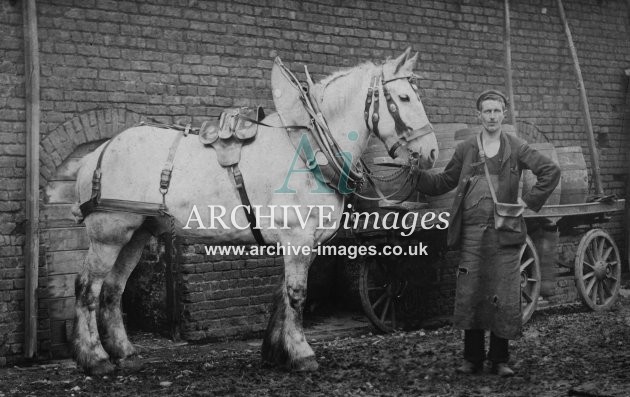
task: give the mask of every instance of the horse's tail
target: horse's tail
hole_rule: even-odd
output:
[[[80,209],[81,200],[80,191],[79,184],[80,186],[80,173],[82,169],[86,164],[88,162],[88,158],[92,155],[93,151],[79,160],[77,171],[77,179],[74,186],[75,192],[75,196],[77,200],[71,207],[71,213],[74,217],[77,224],[83,223],[84,217],[82,212]]]

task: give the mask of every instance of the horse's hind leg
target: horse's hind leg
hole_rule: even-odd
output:
[[[122,249],[112,269],[103,282],[100,295],[100,304],[98,312],[98,327],[102,344],[112,360],[121,365],[126,365],[124,360],[135,354],[135,349],[128,339],[124,325],[121,310],[121,298],[127,281],[140,258],[144,247],[150,238],[150,233],[142,228],[136,231],[131,239]]]
[[[91,242],[85,262],[84,269],[77,277],[75,284],[75,292],[76,296],[73,345],[73,355],[79,366],[83,368],[86,373],[94,375],[101,375],[113,371],[114,367],[109,360],[109,356],[103,348],[99,336],[96,317],[98,306],[98,299],[103,281],[105,277],[113,265],[120,251],[122,246],[102,244],[98,242]]]
[[[103,282],[114,265],[121,250],[130,240],[135,230],[139,228],[145,217],[128,214],[104,213],[93,213],[86,220],[86,227],[90,241],[90,246],[84,264],[83,270],[77,277],[75,284],[75,292],[76,296],[73,344],[73,355],[78,364],[88,374],[100,375],[113,371],[115,367],[109,360],[109,356],[101,344],[97,323],[97,313],[99,305],[99,298]]]

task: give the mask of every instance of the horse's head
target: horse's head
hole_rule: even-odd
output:
[[[432,168],[438,155],[438,143],[420,98],[413,69],[417,59],[417,53],[411,58],[409,47],[402,55],[395,59],[386,61],[376,75],[372,76],[365,109],[366,124],[384,143],[392,157],[408,161],[415,161],[423,168]],[[373,95],[373,106],[371,104]]]
[[[437,140],[426,114],[415,84],[414,66],[417,59],[417,54],[412,57],[408,48],[401,56],[377,66],[369,62],[347,70],[335,73],[316,84],[308,84],[308,95],[315,108],[308,112],[303,92],[304,88],[293,73],[288,70],[277,57],[271,71],[271,83],[275,107],[284,125],[311,126],[321,118],[326,120],[334,139],[326,138],[322,150],[331,150],[329,158],[333,159],[339,157],[335,152],[337,146],[356,162],[365,146],[370,131],[376,134],[384,143],[392,157],[427,168],[432,168],[438,154]],[[356,138],[353,133],[358,133]]]

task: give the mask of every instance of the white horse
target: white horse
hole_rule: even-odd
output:
[[[288,135],[305,132],[285,129],[283,125],[309,125],[310,117],[299,98],[299,92],[276,61],[272,71],[272,88],[277,112],[265,118],[263,123],[273,127],[261,126],[255,139],[243,147],[239,165],[251,203],[263,209],[273,206],[297,206],[304,209],[311,205],[313,210],[305,222],[293,211],[275,211],[274,218],[262,216],[259,226],[265,241],[272,244],[313,247],[333,236],[342,214],[344,197],[336,192],[314,193],[320,186],[311,172],[289,172],[296,158],[296,148]],[[89,374],[104,374],[130,362],[136,351],[129,341],[123,324],[120,303],[125,284],[150,236],[168,230],[169,218],[148,216],[131,212],[95,211],[84,218],[90,244],[82,271],[76,278],[76,307],[73,342],[74,359]],[[401,141],[425,169],[431,167],[437,156],[437,142],[433,133],[413,134],[431,127],[411,77],[417,56],[410,57],[409,49],[399,57],[379,65],[365,63],[348,70],[336,73],[313,86],[311,93],[340,148],[349,154],[355,165],[367,144],[369,133],[376,119],[381,139],[389,149]],[[181,139],[174,161],[171,183],[164,202],[179,234],[205,237],[210,244],[255,244],[251,230],[234,227],[199,228],[199,219],[207,226],[209,205],[221,205],[229,215],[236,207],[234,225],[246,225],[247,221],[234,182],[218,163],[215,150],[200,144],[198,137],[190,135]],[[178,131],[142,125],[127,129],[112,139],[102,158],[101,197],[140,202],[161,203],[163,198],[158,189],[161,169]],[[314,370],[318,367],[314,353],[305,338],[302,326],[302,309],[306,294],[308,268],[316,255],[288,252],[284,257],[284,281],[278,293],[262,347],[263,359],[292,370]],[[86,157],[78,174],[77,187],[79,202],[86,202],[92,195],[92,177],[103,145]],[[370,105],[365,116],[367,91],[373,86],[382,99]],[[199,209],[199,218],[191,216],[193,205]],[[281,190],[286,181],[291,193]],[[395,114],[406,130],[401,132]],[[387,91],[391,95],[389,105],[384,96]],[[298,157],[298,166],[304,168],[304,162]],[[333,209],[326,214],[320,214],[324,208]]]

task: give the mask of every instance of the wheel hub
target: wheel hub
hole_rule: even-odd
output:
[[[520,275],[521,280],[520,284],[521,288],[525,288],[527,285],[528,281],[528,277],[526,273],[525,272],[521,272]]]
[[[406,287],[407,283],[406,281],[400,280],[391,280],[386,286],[386,291],[387,295],[396,298],[400,298],[402,295]]]
[[[597,261],[595,264],[594,269],[595,277],[599,280],[601,280],[605,278],[611,274],[611,270],[609,265],[606,263],[602,261]]]

